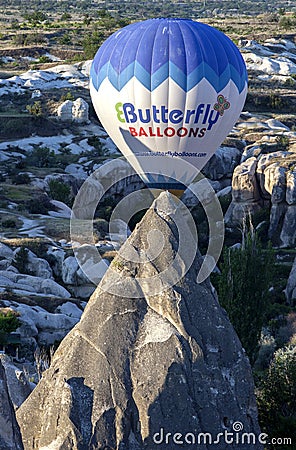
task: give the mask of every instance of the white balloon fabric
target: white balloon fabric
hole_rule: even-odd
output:
[[[95,110],[104,128],[135,170],[146,175],[141,175],[148,187],[174,189],[184,189],[191,183],[228,134],[237,120],[243,107],[247,92],[247,74],[245,64],[239,50],[228,37],[216,29],[205,24],[185,19],[174,19],[160,18],[131,24],[116,32],[108,38],[98,50],[91,67],[90,93]],[[184,173],[178,163],[179,158],[191,163],[191,168]],[[171,176],[165,176],[168,166]]]

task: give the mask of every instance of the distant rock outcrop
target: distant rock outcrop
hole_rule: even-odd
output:
[[[294,151],[275,151],[272,146],[269,153],[265,154],[263,153],[256,157],[250,157],[237,166],[234,171],[232,181],[232,201],[228,210],[225,216],[225,222],[228,227],[235,227],[241,224],[243,219],[249,212],[253,214],[265,207],[270,210],[270,223],[268,233],[269,237],[275,245],[283,247],[293,247],[296,242],[296,181],[296,173],[295,166],[296,156]],[[264,151],[269,151],[267,146]]]
[[[57,114],[60,120],[65,121],[73,121],[77,122],[84,123],[89,121],[89,108],[88,104],[85,100],[81,98],[77,98],[75,101],[67,100],[60,105],[57,110]]]
[[[22,440],[20,432],[19,427],[16,420],[13,405],[10,399],[5,371],[0,360],[0,446],[1,450],[23,450]]]
[[[17,414],[26,450],[40,449],[73,450],[101,449],[142,450],[162,449],[173,450],[180,448],[180,440],[186,438],[185,448],[209,448],[204,440],[219,438],[214,448],[244,450],[250,446],[242,443],[225,444],[222,435],[234,432],[237,423],[247,433],[259,434],[252,373],[248,360],[224,310],[220,307],[209,280],[200,284],[196,282],[201,260],[198,253],[189,270],[179,282],[156,295],[146,288],[154,277],[159,280],[161,275],[174,260],[170,275],[182,273],[184,262],[177,254],[180,242],[176,222],[183,223],[187,247],[192,246],[192,236],[184,218],[184,211],[176,206],[169,194],[164,193],[154,203],[121,250],[90,300],[81,320],[63,341],[54,356],[52,363],[33,392],[20,408]],[[160,241],[154,242],[160,253],[153,258],[153,243],[148,233],[155,229]],[[126,276],[130,276],[128,285],[121,287],[122,296],[110,293]],[[262,449],[257,439],[252,449]]]

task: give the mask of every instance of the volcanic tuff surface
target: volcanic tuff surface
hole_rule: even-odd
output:
[[[176,223],[182,223],[182,233],[188,233],[185,245],[192,246],[192,238],[181,207],[177,207],[169,194],[163,193],[153,204],[117,256],[90,300],[81,320],[62,342],[54,357],[52,364],[34,391],[20,408],[17,415],[26,450],[39,449],[143,449],[164,448],[172,450],[181,446],[172,442],[155,444],[152,437],[163,428],[167,432],[194,433],[209,432],[215,436],[225,430],[232,432],[232,422],[241,421],[246,432],[259,433],[251,368],[239,341],[224,311],[220,306],[209,282],[195,283],[202,258],[197,254],[188,272],[176,285],[157,294],[149,295],[149,280],[163,272],[175,258],[175,273],[182,273],[184,261],[176,256],[179,242]],[[161,233],[162,251],[153,258],[151,230]],[[121,296],[107,292],[117,287],[127,275],[130,281],[122,285]],[[244,449],[248,446],[236,444],[226,448]],[[221,442],[215,448],[224,449],[226,444]],[[186,448],[196,448],[196,445],[186,444]],[[139,282],[141,278],[146,278],[147,284]],[[198,448],[209,448],[202,445]]]
[[[0,446],[1,450],[23,450],[22,441],[19,428],[16,420],[13,405],[10,399],[5,372],[2,363],[0,359]]]

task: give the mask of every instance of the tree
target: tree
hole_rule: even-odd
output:
[[[49,182],[49,187],[50,191],[49,192],[51,197],[55,200],[60,201],[70,206],[71,200],[70,193],[71,195],[71,188],[66,184],[57,180],[54,179]]]
[[[25,19],[33,25],[33,26],[46,20],[47,19],[47,15],[41,11],[36,11],[32,13],[26,13],[24,16]]]
[[[7,343],[7,339],[9,334],[14,331],[20,326],[20,322],[18,318],[18,313],[15,312],[11,310],[7,310],[9,311],[4,311],[0,312],[0,344],[2,345],[6,345]]]
[[[257,402],[258,402],[259,417],[262,428],[270,437],[282,438],[287,437],[291,438],[294,444],[296,441],[296,345],[288,345],[287,347],[280,349],[275,353],[274,358],[270,365],[266,378],[263,382],[258,394]],[[283,450],[292,448],[291,445],[283,446],[279,447]]]
[[[225,308],[234,327],[250,359],[253,364],[257,354],[259,341],[266,311],[268,290],[272,276],[273,256],[272,249],[263,250],[258,238],[252,230],[244,236],[242,247],[238,249],[226,249],[223,256],[224,260],[221,270],[221,275],[218,280],[218,294],[221,305]]]
[[[35,117],[41,117],[43,114],[42,106],[40,101],[36,101],[32,104],[34,105],[27,105],[26,108],[29,113]]]
[[[66,21],[71,19],[71,14],[67,13],[69,12],[64,12],[61,16],[60,20],[62,21]]]
[[[43,147],[38,145],[34,147],[34,148],[28,156],[27,159],[28,165],[32,165],[36,167],[49,167],[56,163],[54,151],[49,149],[48,147]]]
[[[293,28],[294,26],[294,21],[292,20],[288,17],[284,16],[283,15],[280,19],[279,23],[280,27],[284,28],[285,30],[289,30]]]
[[[85,53],[85,57],[88,59],[92,59],[95,55],[100,45],[101,45],[105,38],[104,33],[100,31],[95,31],[91,34],[86,36],[83,40],[82,44],[84,53]]]
[[[92,19],[89,15],[89,14],[86,13],[84,16],[83,23],[88,26],[91,23]]]
[[[23,246],[21,246],[20,250],[17,252],[12,263],[13,266],[17,268],[17,269],[20,273],[32,275],[32,274],[28,269],[27,267],[29,262],[29,258],[28,256],[29,250]]]

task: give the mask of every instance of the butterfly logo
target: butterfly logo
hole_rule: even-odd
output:
[[[214,110],[219,112],[220,116],[223,116],[225,110],[229,109],[230,107],[230,102],[222,95],[218,95],[217,99],[217,103],[215,103],[214,108]]]

